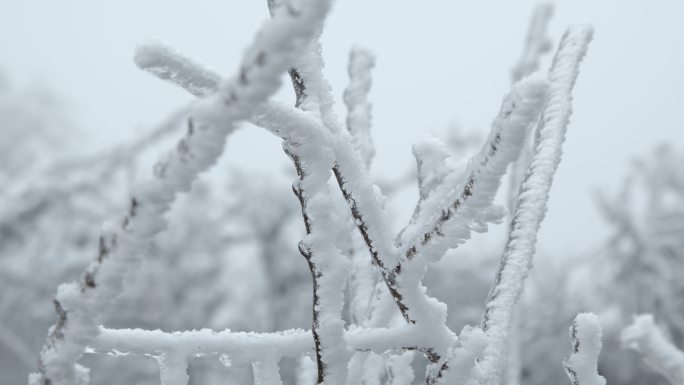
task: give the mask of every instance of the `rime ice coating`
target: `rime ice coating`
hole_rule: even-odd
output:
[[[565,370],[573,385],[605,385],[607,380],[598,374],[598,362],[599,356],[602,346],[602,330],[597,316],[592,313],[580,313],[576,317],[570,329],[570,334],[572,346],[571,356],[563,363]]]
[[[621,341],[623,345],[640,353],[644,362],[667,378],[673,385],[684,384],[684,353],[667,340],[655,324],[653,315],[649,314],[643,314],[635,317],[633,323],[624,329],[620,336]]]
[[[501,263],[491,290],[482,323],[482,327],[490,341],[483,360],[484,364],[489,366],[483,383],[490,385],[498,384],[505,369],[506,352],[513,320],[525,280],[531,268],[536,246],[537,234],[545,215],[552,181],[561,158],[562,148],[571,112],[572,91],[577,77],[580,63],[585,54],[593,32],[589,26],[573,26],[566,31],[555,57],[549,75],[549,88],[546,103],[535,134],[535,146],[530,165],[520,190],[509,232],[509,238],[501,259]]]
[[[183,55],[165,42],[160,40],[154,40],[141,45],[137,47],[134,57],[134,62],[139,68],[152,74],[159,78],[182,87],[194,95],[199,97],[207,95],[215,91],[222,81],[221,75],[207,68],[196,61]]]
[[[371,105],[368,100],[368,94],[370,91],[372,81],[371,74],[371,70],[375,64],[375,58],[371,52],[363,48],[355,47],[350,51],[348,69],[350,81],[344,92],[344,101],[348,111],[347,120],[347,127],[353,138],[354,144],[361,153],[367,168],[370,167],[375,151],[371,135]]]

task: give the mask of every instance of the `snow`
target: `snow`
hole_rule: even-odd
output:
[[[129,210],[118,223],[112,223],[103,228],[101,247],[97,259],[88,269],[80,285],[73,283],[60,285],[56,298],[59,320],[51,329],[47,342],[41,353],[40,374],[31,376],[32,384],[70,385],[87,383],[87,372],[75,363],[98,334],[98,320],[114,298],[121,292],[123,275],[134,267],[143,254],[152,236],[165,227],[163,216],[179,192],[188,191],[197,175],[210,167],[220,155],[227,135],[233,131],[238,120],[251,116],[258,106],[278,89],[281,75],[304,50],[309,39],[320,31],[330,4],[324,1],[305,1],[300,4],[303,8],[293,15],[286,13],[265,24],[246,53],[238,74],[220,88],[215,95],[194,103],[191,113],[194,125],[189,126],[185,136],[171,152],[156,165],[154,175],[136,184],[130,199]],[[150,58],[159,54],[145,55],[144,50],[137,54],[143,64],[150,64]]]
[[[281,385],[282,381],[280,376],[278,362],[273,360],[263,360],[252,363],[254,378],[254,385]]]
[[[459,336],[458,340],[454,347],[450,348],[445,360],[433,365],[428,369],[429,384],[452,384],[459,385],[472,384],[472,379],[476,377],[477,372],[479,368],[477,362],[487,345],[487,340],[481,329],[465,326]]]
[[[572,26],[564,35],[550,71],[548,97],[535,135],[535,148],[528,171],[521,187],[510,228],[509,237],[488,301],[482,324],[483,329],[491,340],[484,359],[492,366],[485,384],[496,384],[503,373],[508,341],[516,307],[523,289],[524,282],[531,268],[537,240],[537,234],[545,215],[552,181],[561,157],[563,143],[571,111],[571,94],[578,72],[579,64],[586,52],[587,47],[592,35],[592,28],[585,26]]]
[[[621,341],[624,346],[634,350],[641,354],[643,360],[652,368],[667,378],[673,385],[684,383],[684,353],[667,340],[655,323],[653,315],[649,314],[635,316],[633,323],[624,329],[620,336]]]
[[[541,76],[535,75],[525,79],[513,86],[511,92],[505,99],[498,115],[494,121],[488,139],[478,153],[469,160],[464,173],[456,172],[448,174],[443,183],[435,187],[431,199],[423,200],[418,218],[413,225],[404,230],[401,239],[406,260],[412,254],[418,254],[429,261],[438,261],[449,248],[454,248],[469,238],[472,230],[479,230],[484,225],[478,216],[481,211],[490,207],[500,185],[501,179],[509,164],[517,158],[530,127],[540,112],[547,87],[546,80]]]
[[[598,362],[599,356],[602,346],[602,330],[597,316],[591,313],[579,313],[570,328],[570,335],[573,349],[569,358],[564,363],[564,367],[573,385],[605,385],[607,380],[598,374]]]
[[[372,53],[364,48],[356,47],[351,50],[349,57],[348,71],[350,79],[349,84],[344,92],[344,101],[347,107],[348,112],[347,119],[347,128],[353,137],[354,145],[361,153],[367,167],[370,167],[375,151],[373,144],[370,130],[371,126],[371,111],[372,107],[367,99],[370,91],[372,80],[371,75],[371,71],[375,64],[375,59]]]
[[[185,56],[176,50],[166,42],[159,40],[153,40],[137,47],[134,57],[134,62],[139,68],[152,74],[159,78],[181,87],[198,97],[205,96],[217,90],[219,85],[222,81],[221,75],[216,72],[205,67],[195,60]]]
[[[553,12],[553,3],[540,3],[535,9],[531,19],[524,47],[521,56],[512,71],[512,80],[516,82],[529,75],[539,70],[540,60],[543,54],[549,51],[552,47],[552,41],[548,34],[548,28]]]

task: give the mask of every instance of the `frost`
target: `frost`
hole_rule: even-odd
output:
[[[367,167],[369,167],[375,152],[370,132],[371,124],[371,106],[367,99],[371,86],[371,70],[375,64],[375,58],[371,52],[362,48],[354,48],[350,53],[348,69],[350,82],[344,93],[344,101],[348,110],[347,123],[347,127],[353,138],[354,143],[361,153]]]
[[[61,385],[87,383],[87,372],[75,363],[98,334],[98,320],[113,298],[120,294],[123,274],[134,267],[151,237],[165,227],[162,215],[169,207],[178,192],[188,191],[197,174],[207,169],[221,153],[226,136],[235,128],[235,122],[251,115],[257,105],[277,90],[280,76],[303,49],[302,43],[318,31],[329,6],[328,2],[308,2],[307,11],[296,17],[280,17],[265,25],[245,55],[239,74],[219,90],[216,95],[195,103],[192,114],[197,126],[190,127],[176,149],[158,163],[157,172],[153,177],[138,184],[138,189],[145,192],[143,197],[131,196],[128,211],[118,224],[111,223],[103,232],[97,258],[85,274],[80,286],[75,284],[66,284],[59,287],[55,302],[58,316],[58,322],[51,328],[47,343],[41,354],[40,376],[32,376],[34,383]],[[161,376],[164,384],[184,383],[174,374],[162,369]],[[267,62],[263,57],[266,51],[270,57]],[[139,51],[138,57],[150,58]],[[177,357],[169,357],[176,363]]]
[[[633,323],[622,331],[620,338],[624,346],[637,351],[645,362],[652,368],[667,378],[672,385],[682,384],[684,381],[684,353],[667,340],[655,324],[652,314],[644,314],[635,317]]]
[[[570,356],[564,363],[565,370],[573,385],[605,385],[607,380],[598,374],[598,362],[599,356],[602,346],[602,333],[601,326],[597,317],[591,313],[582,313],[577,315],[570,329],[570,334],[572,345],[572,351]]]
[[[519,193],[509,231],[509,238],[501,259],[501,263],[491,290],[482,324],[483,329],[490,339],[490,344],[485,355],[485,364],[490,365],[485,383],[496,384],[504,373],[506,351],[515,311],[534,257],[538,230],[545,215],[552,181],[561,157],[563,143],[571,111],[571,93],[577,77],[580,62],[584,56],[592,35],[592,29],[584,26],[575,26],[568,29],[562,40],[549,74],[550,83],[546,103],[535,134],[535,147],[529,167]]]

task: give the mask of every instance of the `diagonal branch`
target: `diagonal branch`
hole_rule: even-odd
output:
[[[550,51],[552,47],[552,41],[548,34],[548,26],[553,15],[553,3],[541,3],[536,6],[533,12],[529,25],[524,47],[521,55],[511,72],[512,81],[516,82],[529,75],[537,71],[539,68],[541,57],[546,53]]]
[[[547,87],[545,79],[535,76],[527,78],[513,86],[510,94],[506,97],[499,113],[492,125],[489,137],[481,149],[467,164],[464,181],[459,181],[459,173],[448,173],[443,184],[437,187],[429,200],[425,201],[421,209],[422,214],[413,226],[404,229],[402,236],[402,247],[403,261],[409,261],[419,254],[428,261],[437,261],[449,247],[455,247],[470,237],[471,230],[478,228],[484,221],[480,215],[490,207],[500,184],[501,178],[509,164],[517,158],[529,128],[533,124],[541,109]]]
[[[538,70],[543,56],[552,49],[552,41],[548,34],[548,28],[553,12],[553,3],[541,3],[536,6],[530,21],[526,38],[522,53],[518,61],[511,71],[511,78],[513,83]],[[509,181],[509,188],[506,207],[511,215],[513,214],[515,204],[521,183],[523,179],[529,163],[532,150],[531,140],[528,140],[524,146],[519,159],[511,165]]]

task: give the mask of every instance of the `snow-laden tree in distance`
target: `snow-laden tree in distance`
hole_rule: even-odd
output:
[[[333,113],[333,96],[321,70],[323,65],[319,39],[332,2],[323,0],[305,0],[268,3],[273,18],[260,28],[233,77],[225,79],[162,43],[141,45],[134,60],[142,68],[189,91],[201,98],[171,117],[160,131],[182,126],[185,133],[170,152],[156,163],[151,174],[139,179],[131,189],[123,215],[104,224],[97,242],[95,259],[78,282],[60,285],[54,303],[58,317],[41,352],[39,370],[29,377],[32,384],[87,384],[90,371],[79,363],[86,352],[156,358],[162,384],[188,384],[188,362],[197,357],[252,369],[255,384],[281,384],[279,363],[286,358],[299,359],[298,381],[302,384],[413,383],[415,365],[424,356],[424,383],[497,384],[507,382],[514,315],[535,253],[537,232],[543,219],[571,112],[572,89],[592,34],[590,26],[572,26],[564,33],[547,74],[529,73],[550,43],[530,32],[529,57],[524,55],[512,86],[492,124],[489,136],[470,159],[458,163],[438,140],[423,141],[414,147],[418,171],[419,198],[412,217],[398,234],[392,234],[382,192],[369,177],[374,151],[370,138],[371,114],[367,97],[374,57],[365,49],[353,49],[349,62],[350,83],[343,97],[349,113],[345,125]],[[298,175],[292,187],[307,232],[297,245],[309,268],[313,284],[311,330],[294,329],[265,333],[200,330],[177,332],[135,329],[109,329],[99,324],[124,286],[126,273],[134,272],[168,222],[165,217],[179,194],[193,190],[197,176],[211,167],[222,154],[226,139],[244,120],[260,126],[282,139],[284,149]],[[423,281],[427,266],[440,260],[446,252],[466,242],[473,232],[486,232],[489,223],[508,222],[508,237],[480,322],[454,333],[446,324],[447,306],[427,295]],[[605,380],[596,371],[602,331],[594,315],[580,314],[571,327],[572,354],[563,364],[572,384],[605,384]],[[510,215],[493,201],[510,164],[516,164],[511,183]],[[290,74],[296,97],[294,107],[271,100],[284,73]],[[255,219],[250,228],[262,228],[265,240],[273,237],[268,225],[281,216]],[[179,258],[180,268],[196,268]],[[194,283],[175,282],[183,288]]]

